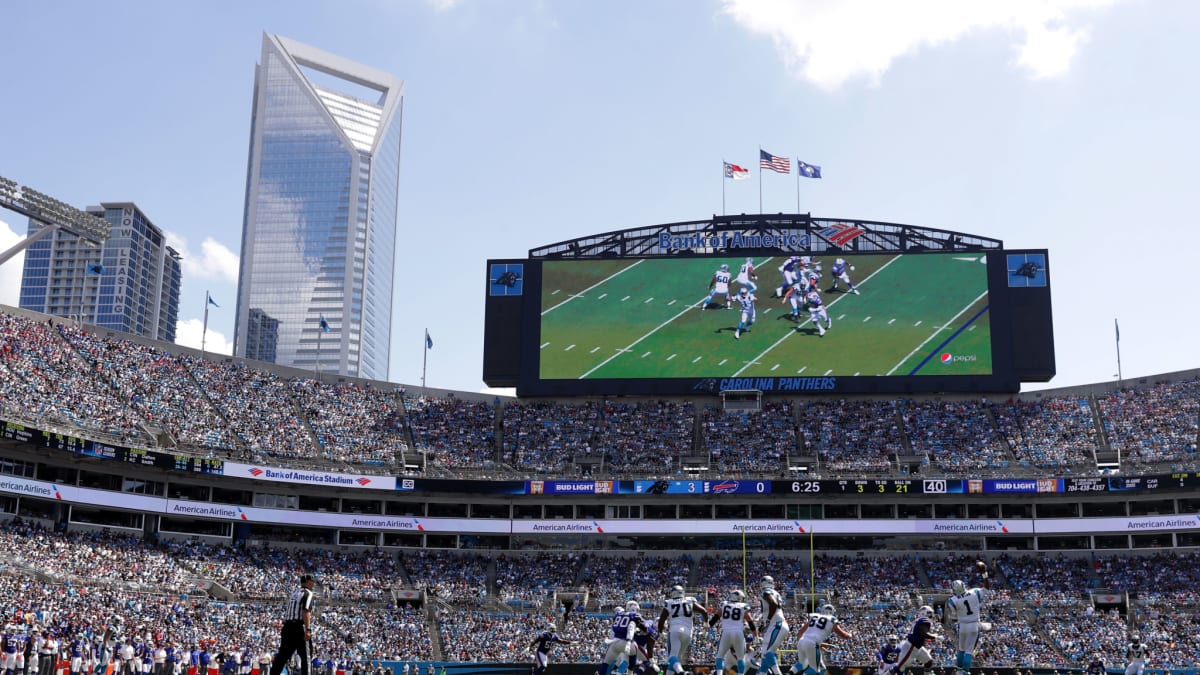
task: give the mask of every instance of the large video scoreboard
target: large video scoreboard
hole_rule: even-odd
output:
[[[484,378],[491,386],[516,386],[519,395],[692,394],[746,389],[785,395],[805,394],[1017,391],[1022,381],[1046,381],[1055,374],[1047,251],[977,250],[973,251],[837,253],[813,256],[803,271],[816,282],[787,284],[782,269],[794,255],[700,255],[629,258],[492,260],[488,262]]]

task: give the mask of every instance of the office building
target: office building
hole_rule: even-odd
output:
[[[391,75],[276,35],[265,35],[255,79],[234,347],[238,356],[324,372],[384,380],[388,374],[397,224],[397,200],[403,83]],[[329,330],[322,330],[321,319],[325,317]]]
[[[19,307],[174,343],[179,308],[182,274],[179,254],[165,243],[163,231],[152,223],[133,202],[117,202],[88,207],[87,212],[110,223],[112,227],[109,237],[100,248],[61,228],[33,244],[26,250]],[[29,235],[42,229],[42,223],[30,220]]]

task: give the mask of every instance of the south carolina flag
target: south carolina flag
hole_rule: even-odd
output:
[[[726,162],[723,162],[723,171],[725,177],[736,181],[749,178],[749,172],[748,170],[737,165]]]

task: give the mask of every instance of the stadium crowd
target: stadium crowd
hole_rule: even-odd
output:
[[[388,660],[528,661],[531,640],[550,626],[574,643],[560,647],[554,661],[595,661],[613,608],[635,598],[648,621],[656,622],[666,589],[677,583],[692,589],[702,604],[715,609],[731,590],[771,573],[779,582],[788,616],[803,615],[811,586],[820,598],[832,600],[854,639],[833,642],[831,662],[869,664],[889,634],[904,635],[929,583],[944,594],[947,578],[974,579],[969,556],[904,553],[868,556],[819,555],[812,574],[805,556],[752,555],[744,563],[740,556],[636,555],[517,552],[472,555],[443,551],[337,550],[329,547],[239,548],[188,541],[153,541],[105,531],[56,531],[16,518],[0,527],[0,543],[14,554],[0,569],[0,610],[27,629],[54,629],[62,635],[91,639],[116,625],[128,638],[178,646],[182,651],[200,645],[217,657],[238,653],[259,655],[277,643],[280,601],[303,570],[317,576],[319,596],[315,650],[322,658],[346,662]],[[1098,557],[1007,553],[997,556],[984,614],[995,627],[986,633],[978,662],[986,666],[1081,667],[1096,653],[1116,665],[1129,635],[1138,631],[1154,649],[1157,664],[1200,664],[1196,571],[1200,560],[1195,553],[1161,553]],[[714,647],[719,631],[697,624],[692,653],[704,660]],[[1120,609],[1094,609],[1088,592],[1099,588],[1130,598]],[[552,593],[565,585],[588,596],[566,617]],[[390,590],[421,587],[431,592],[426,605],[398,603]],[[946,644],[935,645],[935,664],[953,659]],[[230,597],[219,600],[203,581],[221,584]],[[516,610],[504,600],[514,597],[531,599]]]
[[[1018,467],[1073,472],[1094,468],[1094,450],[1113,447],[1135,466],[1167,464],[1175,468],[1196,465],[1200,417],[1200,379],[1130,388],[1093,397],[1067,394],[1001,402],[974,400],[864,400],[766,401],[761,412],[729,413],[684,401],[513,402],[465,400],[452,394],[411,396],[392,387],[327,382],[311,377],[284,377],[267,368],[218,355],[200,356],[95,333],[71,323],[0,312],[0,411],[9,416],[72,428],[139,447],[152,447],[164,432],[186,451],[283,465],[316,463],[355,464],[363,471],[389,470],[409,452],[430,475],[462,475],[486,471],[544,475],[677,476],[684,458],[704,456],[712,473],[785,475],[784,458],[791,454],[818,458],[819,470],[825,475],[894,473],[898,457],[921,456],[927,469],[949,474],[1004,472]]]

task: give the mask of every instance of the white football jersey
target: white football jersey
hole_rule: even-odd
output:
[[[723,633],[741,633],[745,628],[745,616],[748,611],[747,603],[726,601],[722,603],[720,612],[721,622],[721,629]]]
[[[837,618],[833,616],[823,614],[815,613],[809,615],[807,626],[801,638],[818,644],[825,642],[832,634],[837,623]]]
[[[695,607],[698,601],[695,597],[689,596],[683,598],[669,599],[665,604],[665,608],[667,612],[669,625],[673,627],[681,625],[685,625],[689,627],[693,626],[693,616],[695,612]]]

